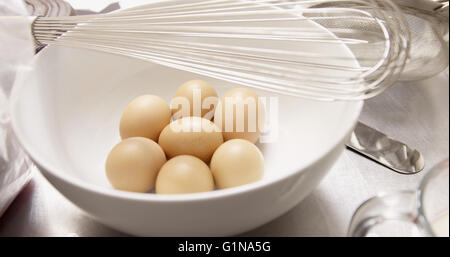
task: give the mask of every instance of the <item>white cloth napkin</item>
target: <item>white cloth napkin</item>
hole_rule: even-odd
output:
[[[24,15],[28,14],[22,1],[10,0],[4,0],[0,2],[0,33],[2,37],[0,41],[0,217],[8,206],[23,187],[28,182],[34,167],[29,159],[19,144],[11,128],[9,112],[9,96],[16,76],[16,72],[20,69],[27,69],[28,65],[34,54],[34,46],[30,28],[32,20]]]

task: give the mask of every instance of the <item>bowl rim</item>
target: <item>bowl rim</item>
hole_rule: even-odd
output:
[[[31,146],[32,144],[26,141],[18,122],[16,113],[20,108],[16,107],[18,103],[17,98],[25,84],[29,70],[23,70],[18,72],[11,94],[10,108],[11,112],[11,122],[13,130],[20,144],[39,168],[39,169],[45,176],[50,175],[66,183],[92,193],[99,194],[106,196],[130,200],[141,201],[168,202],[181,202],[209,200],[227,197],[239,194],[247,193],[264,188],[295,176],[319,162],[343,143],[342,141],[350,134],[356,124],[364,104],[363,100],[348,101],[348,104],[353,104],[352,111],[348,112],[350,121],[344,127],[340,136],[333,137],[332,141],[326,149],[298,167],[294,170],[290,170],[281,175],[270,179],[262,180],[253,183],[231,188],[198,193],[169,195],[149,193],[143,193],[123,191],[91,183],[72,175],[64,169],[58,169],[49,163],[45,163],[45,159]],[[47,52],[51,51],[55,46],[47,46],[34,57],[33,64],[46,56]],[[83,49],[82,51],[92,51]],[[63,46],[56,46],[60,48]]]

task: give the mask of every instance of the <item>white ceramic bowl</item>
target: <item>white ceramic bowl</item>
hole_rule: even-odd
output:
[[[263,224],[281,215],[296,205],[315,188],[344,149],[344,144],[353,128],[363,105],[362,101],[346,102],[318,102],[279,95],[279,139],[274,143],[258,145],[265,156],[265,175],[261,181],[239,187],[211,192],[185,195],[162,195],[125,192],[113,189],[106,179],[104,165],[109,150],[120,140],[118,128],[120,116],[129,101],[140,94],[157,94],[169,101],[178,86],[189,79],[204,79],[209,81],[221,94],[234,85],[221,81],[135,59],[86,50],[52,46],[45,49],[35,58],[35,70],[22,72],[18,77],[11,97],[12,123],[19,140],[46,178],[67,198],[100,222],[127,233],[144,236],[216,236],[233,235],[247,231]],[[327,52],[345,51],[351,56],[346,47],[334,44]],[[259,91],[260,96],[272,95]]]

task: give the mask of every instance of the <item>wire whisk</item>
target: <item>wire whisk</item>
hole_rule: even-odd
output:
[[[32,32],[37,43],[44,45],[59,45],[91,49],[138,58],[179,69],[224,80],[246,86],[276,93],[318,100],[344,100],[365,99],[378,94],[396,81],[403,68],[408,56],[409,44],[409,32],[408,27],[398,7],[389,0],[303,0],[285,1],[263,0],[167,0],[106,14],[63,17],[38,17],[33,21]]]

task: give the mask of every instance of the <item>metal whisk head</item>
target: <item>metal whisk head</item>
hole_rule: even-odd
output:
[[[267,91],[319,100],[336,100],[363,99],[376,95],[396,81],[402,70],[408,54],[409,35],[408,28],[401,13],[390,0],[297,0],[289,1],[255,0],[167,0],[107,14],[50,18],[37,17],[33,25],[33,33],[38,43],[87,48],[133,57]]]

